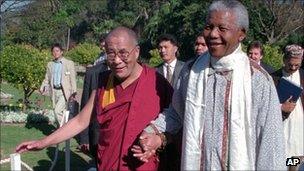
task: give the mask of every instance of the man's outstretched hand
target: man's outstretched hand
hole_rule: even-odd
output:
[[[15,150],[18,153],[22,153],[28,151],[37,151],[41,150],[45,147],[42,142],[41,140],[37,140],[35,141],[30,141],[24,142],[18,145]]]
[[[131,149],[132,152],[134,153],[133,156],[144,162],[148,162],[149,158],[155,155],[157,149],[161,146],[162,142],[160,136],[154,133],[148,133],[144,131],[143,131],[140,137],[139,136],[140,142],[140,146],[136,145],[133,145]]]

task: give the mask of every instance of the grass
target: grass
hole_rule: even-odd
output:
[[[56,129],[53,125],[45,124],[37,124],[33,125],[23,124],[3,125],[2,123],[1,128],[1,147],[1,159],[8,158],[10,154],[14,153],[15,146],[21,142],[27,140],[39,139],[50,133]],[[51,162],[54,158],[55,146],[52,146],[40,151],[23,153],[21,155],[21,160],[29,165],[33,170],[38,171],[43,171],[48,170],[51,166]],[[90,166],[91,159],[86,155],[80,152],[76,149],[77,143],[74,138],[71,141],[71,170],[87,170]],[[64,170],[65,166],[64,156],[65,154],[63,150],[64,146],[64,143],[60,143],[57,164],[53,170],[57,171]],[[1,165],[0,166],[0,171],[10,170],[10,163],[6,163]]]
[[[13,97],[7,101],[3,102],[2,100],[1,103],[3,105],[8,105],[10,104],[14,106],[18,106],[20,99],[22,102],[23,96],[23,92],[22,90],[15,87],[8,83],[2,82],[1,85],[1,91],[13,95]],[[29,97],[30,102],[32,102],[31,106],[34,107],[40,107],[46,109],[51,109],[51,104],[52,106],[51,100],[49,96],[43,96],[39,93],[36,91]],[[37,106],[35,103],[39,100],[40,100],[43,102],[41,106]]]
[[[10,124],[12,125],[5,124],[1,124],[0,144],[1,160],[9,157],[9,155],[13,153],[16,146],[21,142],[27,140],[32,140],[41,138],[49,134],[55,130],[54,126],[47,124],[37,124],[33,125],[23,124]],[[52,146],[40,151],[34,152],[30,152],[21,154],[21,160],[27,164],[36,171],[43,171],[48,170],[51,166],[55,151],[56,147]],[[78,151],[76,148],[78,145],[75,139],[71,139],[71,170],[75,171],[82,170],[87,170],[91,166],[91,158],[84,154]],[[16,88],[9,83],[3,82],[1,84],[1,90],[14,96],[6,101],[1,100],[1,104],[0,111],[10,106],[9,110],[18,108],[19,103],[23,98],[23,90]],[[51,100],[49,96],[42,96],[39,92],[35,91],[30,97],[31,107],[35,108],[44,109],[51,109],[52,105]],[[53,170],[56,171],[65,170],[65,163],[64,158],[65,154],[64,149],[64,143],[60,143],[58,156],[57,163]],[[10,163],[0,164],[0,170],[3,171],[10,170]],[[77,87],[82,89],[83,81],[83,77],[77,75]],[[44,102],[40,105],[35,104],[38,100]]]
[[[7,101],[3,102],[2,100],[1,103],[3,105],[7,105],[11,104],[13,106],[17,106],[19,105],[19,101],[22,101],[23,97],[23,92],[22,90],[15,87],[11,84],[10,83],[2,82],[1,85],[1,91],[13,95],[13,97]],[[31,103],[31,107],[37,108],[48,109],[52,109],[52,104],[50,96],[43,96],[37,91],[35,91],[30,97],[29,99]],[[84,80],[83,81],[83,76],[77,76],[76,79],[77,88],[80,89],[82,89]],[[36,104],[37,101],[41,101],[42,102],[41,106]]]

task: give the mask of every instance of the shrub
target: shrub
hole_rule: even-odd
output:
[[[43,81],[46,68],[47,61],[49,60],[49,54],[45,51],[40,51],[32,46],[26,45],[20,45],[9,45],[4,47],[3,50],[0,69],[1,77],[2,78],[14,86],[23,90],[24,94],[24,100],[23,98],[24,107],[27,107],[29,103],[29,98],[34,91],[39,88],[42,81]]]
[[[277,70],[283,66],[283,53],[281,51],[279,46],[276,46],[264,45],[264,55],[262,59],[262,61],[271,66],[276,70]]]
[[[154,50],[150,50],[150,52],[149,52],[151,56],[150,60],[149,61],[149,65],[152,67],[156,67],[162,63],[163,61],[159,54],[158,50],[156,49],[152,49]]]
[[[100,54],[100,50],[99,47],[94,44],[86,43],[82,43],[84,44],[78,44],[77,46],[66,53],[66,56],[71,59],[75,62],[79,63],[80,64],[84,64],[84,65],[92,63],[97,59],[99,54]]]

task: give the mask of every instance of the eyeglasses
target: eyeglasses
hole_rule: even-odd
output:
[[[118,56],[122,61],[126,61],[127,60],[129,56],[137,46],[137,44],[131,51],[121,50],[117,52],[110,50],[112,51],[106,51],[107,59],[108,61],[112,62],[114,61],[116,56]]]

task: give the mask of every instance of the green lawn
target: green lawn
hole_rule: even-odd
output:
[[[18,89],[11,84],[2,82],[1,85],[1,90],[6,93],[13,95],[13,97],[7,101],[1,101],[1,104],[4,105],[8,105],[10,104],[14,106],[18,106],[20,99],[22,102],[23,96],[23,91],[20,89]],[[37,107],[45,109],[51,109],[51,100],[49,96],[43,96],[39,93],[36,90],[30,97],[31,106],[33,107]],[[42,101],[42,105],[40,106],[39,106],[35,103],[39,100]]]
[[[15,146],[23,141],[28,140],[38,139],[48,135],[55,130],[54,125],[44,124],[29,125],[25,124],[5,124],[1,123],[0,130],[0,144],[1,160],[8,158],[10,154],[14,153]],[[51,165],[51,161],[53,160],[56,147],[54,145],[53,147],[49,147],[41,151],[24,153],[21,156],[21,160],[29,165],[33,170],[38,171],[44,171],[49,169]],[[76,149],[77,145],[78,145],[74,138],[71,141],[71,171],[86,170],[91,166],[91,158],[84,154],[80,152]],[[20,101],[23,97],[23,91],[14,87],[10,83],[1,82],[1,90],[6,93],[13,95],[13,97],[7,101],[1,101],[1,106],[0,110],[7,110],[7,106],[18,106]],[[35,92],[30,96],[31,108],[47,109],[51,109],[51,101],[49,96],[42,96],[39,92]],[[57,164],[53,170],[56,171],[64,170],[65,166],[64,155],[65,157],[64,148],[64,143],[61,143],[59,149]],[[77,87],[82,89],[83,81],[83,77],[77,76]],[[10,163],[0,165],[0,170],[10,170]],[[36,101],[42,101],[42,105],[37,105]]]
[[[25,140],[29,140],[38,139],[43,137],[51,133],[55,129],[53,125],[45,124],[39,124],[31,125],[21,124],[5,125],[1,124],[1,137],[0,135],[1,142],[1,159],[8,158],[10,154],[14,153],[14,148],[15,150],[16,145]],[[38,171],[45,171],[49,169],[51,165],[51,162],[54,157],[55,147],[49,147],[41,151],[25,153],[21,154],[21,160],[29,165],[33,170]],[[77,145],[76,141],[73,138],[71,141],[71,170],[74,171],[83,170],[87,170],[90,166],[91,158],[81,153],[76,149]],[[64,170],[65,166],[64,156],[65,154],[63,150],[64,146],[64,143],[61,143],[59,149],[57,164],[53,170],[55,171]],[[10,170],[10,163],[0,165],[0,170]]]
[[[22,90],[15,87],[11,84],[10,83],[2,82],[1,85],[1,91],[13,95],[13,97],[7,101],[1,101],[1,105],[7,105],[18,106],[19,104],[18,100],[19,101],[22,101],[23,97],[23,92]],[[52,109],[52,104],[51,100],[49,96],[43,96],[37,91],[35,91],[30,97],[31,107],[35,108],[46,109]],[[83,76],[77,76],[76,80],[77,86],[78,89],[82,89],[84,80],[83,81]],[[37,101],[41,101],[42,102],[41,105],[38,105]]]

